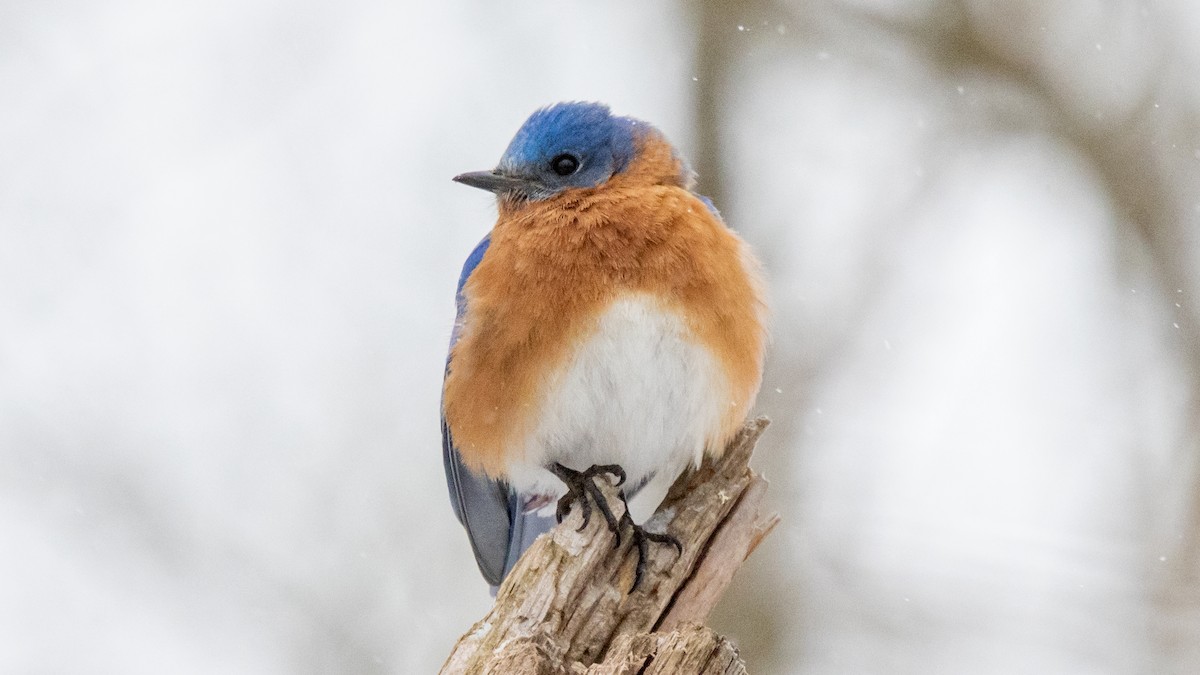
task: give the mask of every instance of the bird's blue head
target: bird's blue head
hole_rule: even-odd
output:
[[[534,112],[518,131],[494,170],[468,173],[457,176],[453,180],[504,196],[533,201],[546,199],[569,189],[599,186],[628,166],[636,154],[636,136],[649,126],[630,118],[613,116],[607,106],[597,103],[572,102],[557,104]]]

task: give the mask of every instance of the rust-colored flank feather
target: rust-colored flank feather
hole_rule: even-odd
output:
[[[684,318],[694,340],[708,349],[725,371],[731,404],[720,426],[722,437],[708,439],[708,452],[719,452],[747,414],[760,384],[764,345],[764,304],[756,265],[743,243],[682,182],[683,169],[665,140],[653,134],[641,139],[634,163],[597,188],[568,190],[543,201],[502,201],[490,246],[463,289],[468,306],[444,389],[445,415],[465,464],[495,477],[503,477],[506,463],[535,426],[552,379],[596,325],[599,317],[612,301],[627,293],[644,293]]]

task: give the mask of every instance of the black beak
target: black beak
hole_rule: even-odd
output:
[[[501,174],[494,171],[479,171],[465,173],[455,176],[453,180],[462,184],[496,193],[511,191],[527,191],[531,185],[527,180]]]

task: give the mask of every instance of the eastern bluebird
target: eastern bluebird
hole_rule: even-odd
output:
[[[708,454],[718,455],[749,413],[760,385],[766,340],[764,296],[756,262],[745,243],[725,225],[709,200],[693,192],[694,175],[661,133],[650,124],[613,114],[598,103],[561,103],[534,112],[520,128],[494,170],[461,174],[453,180],[497,194],[499,217],[492,230],[469,255],[458,283],[457,310],[443,392],[442,425],[445,469],[455,514],[467,530],[480,569],[489,584],[498,585],[533,539],[576,502],[590,516],[589,495],[619,538],[621,527],[591,480],[602,472],[623,479],[636,515],[628,519],[640,554],[632,589],[640,583],[648,540],[679,545],[672,536],[650,533],[634,523],[651,514],[677,476]]]

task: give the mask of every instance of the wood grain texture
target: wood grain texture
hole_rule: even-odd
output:
[[[708,628],[697,624],[687,624],[669,632],[619,636],[614,642],[603,663],[595,664],[583,670],[575,670],[588,675],[744,675],[747,670],[734,645]]]
[[[617,662],[647,650],[665,654],[687,645],[707,644],[693,626],[704,621],[740,565],[777,522],[777,515],[763,515],[766,482],[747,467],[753,448],[769,421],[761,417],[746,424],[735,436],[720,459],[712,459],[678,479],[657,514],[646,524],[649,529],[669,532],[684,544],[682,556],[668,546],[651,545],[642,588],[628,594],[637,557],[626,528],[619,544],[598,515],[584,528],[577,508],[556,528],[538,539],[517,564],[498,591],[494,607],[458,641],[443,667],[441,673],[605,673],[638,672],[645,662],[629,671],[618,669]],[[723,662],[732,646],[712,635],[711,657],[726,670],[673,671],[648,669],[643,672],[745,672],[739,658]],[[610,502],[619,508],[615,487],[603,486]],[[683,654],[661,660],[665,665]],[[591,671],[598,664],[612,669]]]

